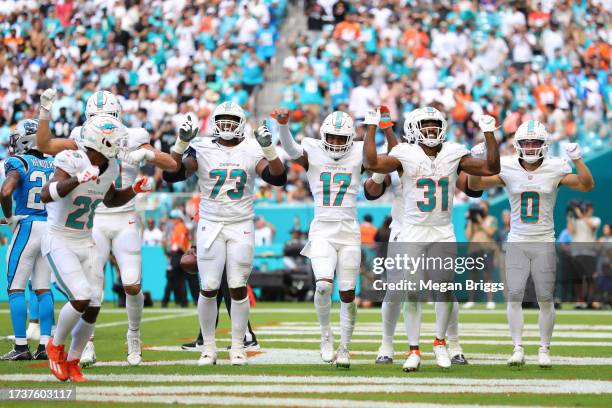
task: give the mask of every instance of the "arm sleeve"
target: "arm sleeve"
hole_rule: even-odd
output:
[[[178,171],[172,173],[167,171],[162,171],[162,179],[169,183],[173,183],[186,180],[186,170],[185,166],[181,162],[181,166]],[[196,151],[190,146],[185,152],[183,158],[190,157],[196,158]]]
[[[287,153],[289,157],[293,160],[297,159],[303,155],[304,151],[303,147],[294,140],[289,129],[289,125],[279,125],[279,137],[283,148]]]
[[[286,168],[282,175],[272,175],[270,172],[269,166],[270,165],[266,166],[262,172],[261,177],[263,180],[269,184],[276,186],[282,186],[286,184],[287,179]]]

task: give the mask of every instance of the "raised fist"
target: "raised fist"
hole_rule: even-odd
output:
[[[287,124],[289,121],[289,109],[285,108],[277,108],[272,111],[273,112],[269,115],[274,119],[280,124]]]

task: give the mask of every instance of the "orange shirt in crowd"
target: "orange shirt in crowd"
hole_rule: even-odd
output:
[[[375,240],[374,238],[377,232],[377,228],[373,225],[370,223],[365,223],[360,225],[361,239],[362,243],[365,244],[374,244]]]
[[[360,32],[359,24],[355,22],[351,22],[345,20],[336,25],[333,35],[334,38],[338,38],[342,39],[346,41],[353,41],[359,38]]]
[[[534,88],[534,96],[537,105],[541,112],[546,112],[546,105],[553,104],[551,105],[556,105],[558,96],[558,91],[554,85],[544,83],[539,85]]]
[[[424,56],[426,52],[429,42],[429,37],[425,32],[421,32],[417,30],[412,28],[405,31],[401,40],[401,43],[405,46],[407,50],[415,56],[415,58],[419,58]]]
[[[190,248],[190,237],[188,229],[185,225],[181,220],[177,220],[174,225],[171,236],[170,245],[170,252],[180,251],[185,252]]]
[[[196,223],[198,223],[199,219],[199,209],[200,201],[201,197],[199,193],[195,193],[191,198],[186,204],[186,211],[187,215],[191,217],[194,221]]]

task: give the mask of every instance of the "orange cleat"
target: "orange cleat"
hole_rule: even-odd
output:
[[[69,378],[68,371],[66,363],[66,355],[64,351],[64,345],[56,346],[53,343],[52,339],[50,339],[46,347],[47,354],[50,368],[55,377],[61,381],[65,381]]]
[[[66,365],[67,367],[69,377],[72,383],[73,382],[87,382],[88,380],[84,377],[80,368],[80,361],[79,359],[75,359],[73,360],[67,361]]]

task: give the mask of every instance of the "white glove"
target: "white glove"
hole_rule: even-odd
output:
[[[265,158],[269,161],[275,160],[278,156],[275,147],[272,143],[272,135],[270,131],[266,125],[264,120],[262,125],[254,131],[254,135],[256,140],[261,147],[264,154]]]
[[[199,132],[199,128],[195,127],[197,119],[193,114],[187,114],[185,120],[181,125],[174,145],[171,150],[177,153],[182,155],[188,147],[191,140],[197,137]]]
[[[51,88],[47,88],[42,94],[40,100],[39,119],[46,120],[50,120],[50,111],[54,100],[56,95],[56,90]]]
[[[378,126],[381,117],[380,112],[378,109],[372,109],[368,110],[365,116],[363,123],[365,125],[371,125]]]
[[[484,114],[480,116],[479,122],[479,126],[482,131],[486,133],[487,132],[493,132],[497,129],[496,124],[495,118],[489,115],[484,115]]]
[[[96,166],[90,165],[80,172],[78,172],[76,176],[80,184],[86,183],[93,180],[96,180],[99,174],[99,168]]]
[[[5,218],[5,220],[6,224],[10,226],[11,230],[11,231],[15,231],[16,228],[20,220],[27,218],[27,215],[13,215],[13,216]]]
[[[567,143],[563,146],[569,158],[573,161],[574,161],[578,160],[582,158],[582,154],[580,145],[576,143]]]
[[[471,150],[471,156],[477,159],[482,159],[482,160],[486,159],[486,154],[487,152],[485,143],[481,142],[473,147]]]
[[[141,162],[146,161],[151,161],[155,159],[155,152],[151,150],[144,148],[140,148],[136,150],[131,152],[130,152],[125,156],[124,161],[132,165],[140,165]]]

